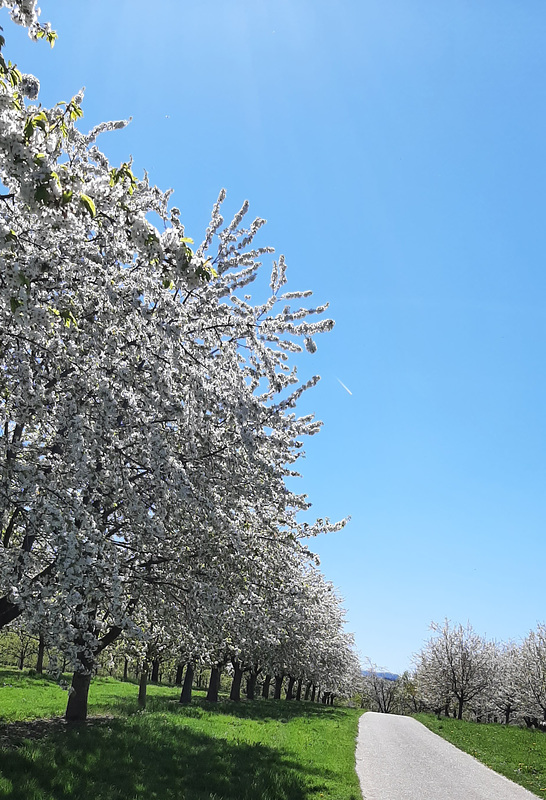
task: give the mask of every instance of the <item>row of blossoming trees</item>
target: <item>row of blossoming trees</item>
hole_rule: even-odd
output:
[[[453,625],[447,620],[441,625],[432,623],[433,635],[416,657],[416,669],[412,674],[406,673],[396,681],[385,681],[372,668],[364,681],[366,704],[380,711],[410,713],[426,711],[479,721],[493,721],[524,724],[544,728],[546,723],[546,625],[540,624],[520,642],[499,643],[488,639],[475,632],[471,625]]]
[[[286,487],[302,454],[302,437],[318,432],[321,423],[294,413],[297,400],[318,378],[301,385],[290,355],[315,349],[314,336],[333,327],[322,315],[326,309],[292,307],[311,292],[286,292],[286,266],[282,257],[272,263],[269,298],[256,305],[245,292],[271,249],[253,244],[264,220],[245,225],[247,205],[226,225],[221,215],[222,192],[202,243],[194,250],[168,194],[136,177],[129,162],[113,167],[96,145],[98,134],[125,126],[123,122],[104,123],[85,135],[78,130],[83,94],[49,109],[35,103],[40,83],[6,59],[2,39],[0,58],[0,280],[0,525],[0,628],[22,619],[26,628],[53,646],[75,668],[66,716],[85,718],[89,681],[101,655],[124,640],[138,649],[144,665],[166,652],[188,665],[209,664],[214,674],[229,661],[238,684],[243,671],[316,684],[329,693],[345,692],[358,669],[350,637],[344,632],[342,605],[302,540],[341,527],[322,519],[313,524],[299,523],[297,515],[308,508],[307,499]],[[55,41],[50,26],[39,24],[34,0],[0,0],[14,21],[27,27],[32,38]]]

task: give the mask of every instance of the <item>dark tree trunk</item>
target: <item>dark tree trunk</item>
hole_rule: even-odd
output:
[[[255,700],[255,691],[257,678],[258,674],[258,671],[255,667],[250,673],[247,680],[246,691],[246,696],[248,700]]]
[[[301,700],[302,686],[302,680],[301,677],[298,681],[297,685],[296,696],[296,700],[299,701]]]
[[[313,683],[312,687],[311,702],[314,702],[315,700],[316,691],[316,687]]]
[[[149,667],[147,663],[142,664],[142,669],[140,675],[138,698],[138,704],[142,709],[146,709],[146,699],[147,687],[148,671]]]
[[[194,673],[194,665],[188,662],[184,679],[184,683],[183,685],[179,702],[182,704],[187,704],[191,703],[192,693],[192,689]]]
[[[84,673],[74,672],[72,679],[71,690],[69,694],[65,715],[65,719],[72,722],[79,721],[85,721],[87,717],[88,697],[89,688],[91,680],[91,673]]]
[[[309,700],[311,692],[312,684],[311,682],[308,682],[306,685],[304,700]]]
[[[221,671],[219,666],[215,666],[211,668],[211,672],[208,690],[206,698],[207,702],[218,702],[218,698],[220,682],[220,677]]]
[[[262,689],[262,696],[265,700],[269,698],[269,692],[271,680],[271,676],[272,675],[269,674],[265,675],[263,684]]]
[[[127,657],[124,657],[124,661],[123,680],[125,683],[128,679],[128,673],[129,661]]]
[[[458,708],[457,719],[462,720],[464,701],[462,697],[458,699]]]
[[[289,676],[288,684],[286,690],[286,700],[290,701],[294,699],[293,689],[295,682],[295,678],[291,676]]]
[[[40,635],[39,638],[38,650],[36,666],[36,671],[39,675],[43,673],[43,667],[45,648],[45,641],[43,635]]]
[[[321,689],[320,686],[317,690],[316,699],[317,705],[320,701],[321,697]]]
[[[182,685],[182,681],[184,668],[184,664],[182,662],[177,665],[177,668],[175,680],[175,685],[179,686]]]
[[[326,705],[328,701],[329,697],[329,693],[328,692],[324,692],[322,696],[322,704]]]
[[[237,702],[241,701],[241,684],[243,675],[243,671],[238,660],[233,662],[234,673],[232,681],[231,689],[230,694],[230,700]]]
[[[154,659],[152,662],[151,682],[156,683],[160,682],[159,681],[159,673],[160,663],[159,659]]]
[[[273,700],[281,700],[281,692],[284,676],[285,675],[275,675],[275,684]]]
[[[330,695],[330,700],[329,705],[333,706],[334,704],[335,695],[333,694]]]
[[[262,685],[261,694],[262,698],[269,699],[269,695],[271,680],[271,675],[267,674],[264,677]]]
[[[18,665],[19,670],[23,670],[24,669],[24,665],[26,653],[26,646],[22,647],[21,647],[19,654]]]

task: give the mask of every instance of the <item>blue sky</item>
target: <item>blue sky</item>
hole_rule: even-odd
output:
[[[226,187],[230,212],[248,198],[253,214],[269,219],[263,240],[287,256],[291,288],[314,289],[316,302],[330,301],[336,328],[301,365],[302,378],[318,371],[323,381],[301,404],[301,413],[312,411],[325,423],[322,433],[308,442],[301,489],[309,494],[316,516],[353,517],[346,531],[313,542],[326,574],[342,592],[360,652],[393,672],[405,669],[428,634],[430,620],[470,621],[478,631],[499,639],[518,638],[546,616],[544,602],[546,435],[544,362],[546,289],[545,255],[546,9],[542,0],[459,0],[454,4],[419,0],[208,0],[104,1],[42,0],[43,20],[50,20],[60,36],[55,49],[31,43],[1,17],[7,36],[7,55],[41,79],[43,104],[66,100],[85,84],[84,125],[132,116],[129,128],[103,138],[100,144],[115,163],[133,155],[137,174],[145,168],[161,188],[173,187],[189,235],[199,240],[220,187]]]

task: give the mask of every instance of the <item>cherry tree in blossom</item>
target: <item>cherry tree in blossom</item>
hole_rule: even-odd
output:
[[[147,638],[142,623],[151,599],[182,614],[186,598],[207,588],[223,587],[236,564],[251,563],[264,535],[298,549],[298,539],[337,528],[327,520],[302,526],[296,516],[309,506],[305,497],[289,491],[285,483],[302,451],[302,437],[316,433],[321,425],[310,416],[299,418],[293,411],[301,394],[316,383],[317,377],[301,385],[289,354],[315,349],[314,337],[334,325],[322,316],[328,306],[292,309],[290,303],[309,297],[310,292],[286,292],[286,265],[282,256],[272,264],[269,299],[255,304],[245,291],[272,250],[253,243],[265,220],[246,221],[248,203],[225,225],[221,212],[225,192],[221,193],[202,242],[195,249],[166,193],[136,175],[131,161],[112,166],[96,144],[99,134],[124,127],[125,121],[103,123],[84,135],[77,126],[83,115],[83,91],[49,109],[38,104],[39,82],[2,58],[0,62],[0,180],[7,191],[0,199],[0,398],[2,451],[0,581],[0,627],[24,614],[32,630],[46,629],[76,669],[67,714],[71,718],[85,717],[88,686],[98,655],[122,635]],[[56,40],[50,26],[39,24],[35,2],[0,1],[34,39]]]

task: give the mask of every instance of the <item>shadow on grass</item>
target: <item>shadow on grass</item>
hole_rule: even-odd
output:
[[[39,740],[25,741],[18,747],[0,751],[0,796],[12,800],[74,800],[151,800],[308,800],[325,790],[326,772],[305,768],[267,746],[214,738],[187,729],[176,722],[176,717],[158,715],[97,721],[91,726],[57,728]]]
[[[171,697],[149,696],[147,702],[147,711],[176,713],[189,717],[201,717],[203,712],[234,716],[239,718],[255,720],[288,722],[293,719],[300,718],[327,718],[332,720],[341,718],[345,716],[344,709],[337,707],[331,707],[303,701],[285,701],[261,700],[234,702],[222,698],[218,703],[209,703],[204,698],[198,697],[193,699],[191,705],[180,705],[177,699],[178,695]],[[116,713],[129,715],[138,711],[137,697],[117,697],[113,694],[108,700],[108,707]]]

